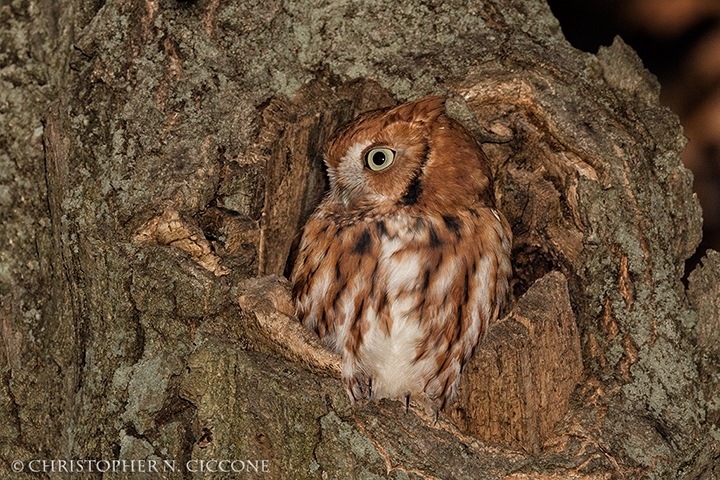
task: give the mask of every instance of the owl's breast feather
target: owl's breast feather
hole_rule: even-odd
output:
[[[377,323],[371,322],[370,328],[365,335],[363,345],[359,351],[360,365],[372,378],[372,389],[373,399],[387,398],[396,399],[401,398],[408,394],[421,393],[426,383],[424,379],[427,373],[421,364],[416,361],[417,346],[421,343],[423,333],[418,321],[399,315],[393,315],[392,326],[389,335],[382,331]],[[403,305],[398,305],[390,310],[402,309]]]
[[[417,351],[424,335],[419,316],[417,292],[419,279],[424,268],[423,259],[419,252],[404,247],[404,243],[401,235],[394,238],[380,238],[380,255],[378,259],[378,272],[375,280],[379,282],[375,287],[380,289],[390,303],[386,306],[391,321],[383,322],[376,318],[367,318],[368,329],[364,336],[362,346],[359,351],[360,364],[373,378],[373,398],[401,398],[407,394],[422,392],[426,382],[427,366],[417,362]]]

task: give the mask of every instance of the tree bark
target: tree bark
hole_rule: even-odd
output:
[[[160,478],[194,478],[200,460],[241,459],[246,472],[267,467],[261,478],[713,478],[720,475],[720,384],[717,380],[720,261],[712,251],[683,285],[684,264],[700,241],[701,212],[692,190],[692,177],[678,159],[686,143],[676,116],[659,104],[657,82],[620,38],[594,56],[571,48],[543,0],[421,3],[351,2],[276,2],[136,0],[30,2],[17,0],[0,5],[0,216],[0,322],[3,344],[0,360],[0,468],[3,478],[38,478],[30,469],[31,460],[151,460],[166,468]],[[494,326],[464,373],[459,399],[435,423],[423,411],[388,401],[351,406],[337,377],[337,360],[295,323],[283,274],[292,258],[293,239],[325,191],[321,147],[335,128],[360,112],[431,94],[446,94],[448,112],[472,131],[491,160],[498,202],[513,228],[513,293],[506,317]],[[54,465],[47,478],[64,478]],[[112,476],[135,478],[129,470]]]

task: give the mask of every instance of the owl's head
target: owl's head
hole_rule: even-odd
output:
[[[478,202],[492,205],[490,172],[486,158],[477,142],[463,126],[444,113],[444,98],[432,96],[391,108],[366,112],[338,130],[327,144],[325,157],[331,189],[325,201],[345,210],[386,210],[398,208],[445,210]]]

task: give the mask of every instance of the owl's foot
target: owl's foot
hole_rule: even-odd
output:
[[[362,374],[357,375],[343,376],[343,380],[345,384],[349,396],[352,401],[355,402],[372,398],[372,377]]]

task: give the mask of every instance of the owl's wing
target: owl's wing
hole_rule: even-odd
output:
[[[440,408],[454,397],[462,368],[469,359],[474,348],[487,330],[489,323],[495,321],[506,295],[511,268],[509,257],[511,245],[511,235],[508,223],[491,208],[471,208],[452,215],[445,215],[428,224],[429,234],[426,269],[420,274],[423,300],[420,320],[424,326],[424,336],[418,348],[416,361],[426,363],[431,371],[425,391]]]
[[[371,307],[370,299],[377,294],[375,278],[377,271],[377,258],[379,254],[378,231],[366,222],[342,224],[336,222],[322,211],[318,211],[307,223],[291,280],[299,317],[305,326],[315,331],[328,347],[340,353],[345,349],[355,353],[361,340],[358,333],[351,331],[354,324],[359,323]],[[375,305],[376,312],[382,308]]]

